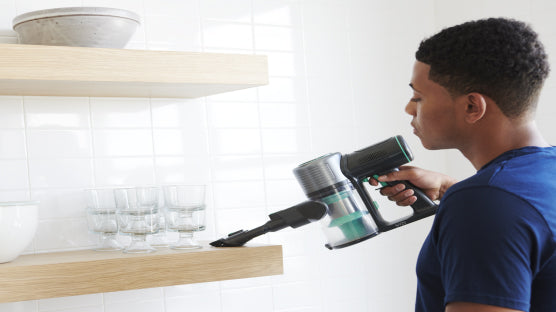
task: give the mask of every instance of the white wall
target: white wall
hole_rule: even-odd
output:
[[[475,6],[454,1],[286,0],[59,0],[0,0],[0,33],[2,42],[16,43],[10,22],[14,16],[31,10],[64,6],[107,6],[131,9],[142,16],[144,22],[128,48],[264,54],[269,56],[270,84],[263,87],[192,100],[40,97],[0,97],[0,200],[39,199],[41,203],[38,236],[27,252],[38,252],[89,248],[95,239],[86,230],[82,190],[87,187],[129,184],[207,183],[210,189],[208,228],[198,236],[208,242],[237,229],[257,226],[266,221],[268,214],[302,201],[304,197],[290,170],[300,163],[327,152],[348,152],[396,134],[405,135],[416,156],[415,164],[463,176],[471,172],[457,153],[425,151],[412,135],[403,107],[411,94],[408,87],[414,51],[422,38],[445,26],[472,18],[490,15],[518,16],[532,21],[541,28],[548,49],[556,44],[554,23],[549,18],[556,10],[550,1],[472,1]],[[266,235],[256,241],[283,245],[285,273],[280,276],[1,304],[0,311],[74,311],[83,312],[164,311],[280,311],[409,311],[413,309],[415,286],[414,266],[418,251],[432,220],[430,218],[345,249],[330,252],[323,247],[324,241],[318,224]],[[556,139],[549,131],[554,110],[541,104],[540,124],[553,143]],[[546,91],[543,102],[555,96]]]

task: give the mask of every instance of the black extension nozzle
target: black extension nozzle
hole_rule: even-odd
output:
[[[213,247],[236,247],[243,246],[245,243],[254,238],[269,232],[275,232],[289,226],[293,228],[297,228],[310,223],[321,219],[326,213],[326,205],[316,201],[307,201],[291,207],[274,213],[269,215],[270,220],[263,225],[248,231],[241,230],[231,233],[226,237],[210,243]]]

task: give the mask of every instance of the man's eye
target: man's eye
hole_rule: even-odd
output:
[[[412,102],[416,102],[416,103],[421,101],[421,98],[411,98],[410,101]]]

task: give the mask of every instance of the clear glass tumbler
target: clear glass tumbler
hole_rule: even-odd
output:
[[[146,240],[147,235],[156,234],[159,230],[159,219],[160,219],[158,206],[159,196],[159,188],[155,187],[136,187],[132,188],[119,188],[114,190],[121,233],[131,235],[131,244],[124,249],[124,253],[147,253],[157,251]]]
[[[173,249],[192,249],[201,248],[201,246],[194,238],[194,232],[205,230],[206,226],[205,224],[206,216],[205,193],[206,185],[169,185],[163,187],[164,197],[166,208],[166,221],[168,230],[179,232],[179,237],[178,241],[169,247]]]
[[[111,251],[122,250],[123,246],[118,242],[117,237],[119,226],[116,214],[116,203],[113,189],[109,188],[85,189],[87,219],[88,227],[91,232],[99,233],[99,240],[97,246],[92,249],[96,251]]]

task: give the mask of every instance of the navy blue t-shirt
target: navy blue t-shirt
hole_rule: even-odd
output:
[[[479,303],[526,311],[556,311],[556,148],[526,147],[504,153],[486,165],[473,176],[452,186],[445,194],[440,203],[439,209],[430,232],[423,245],[417,261],[417,275],[418,279],[416,311],[437,312],[444,311],[447,303],[459,301]]]

